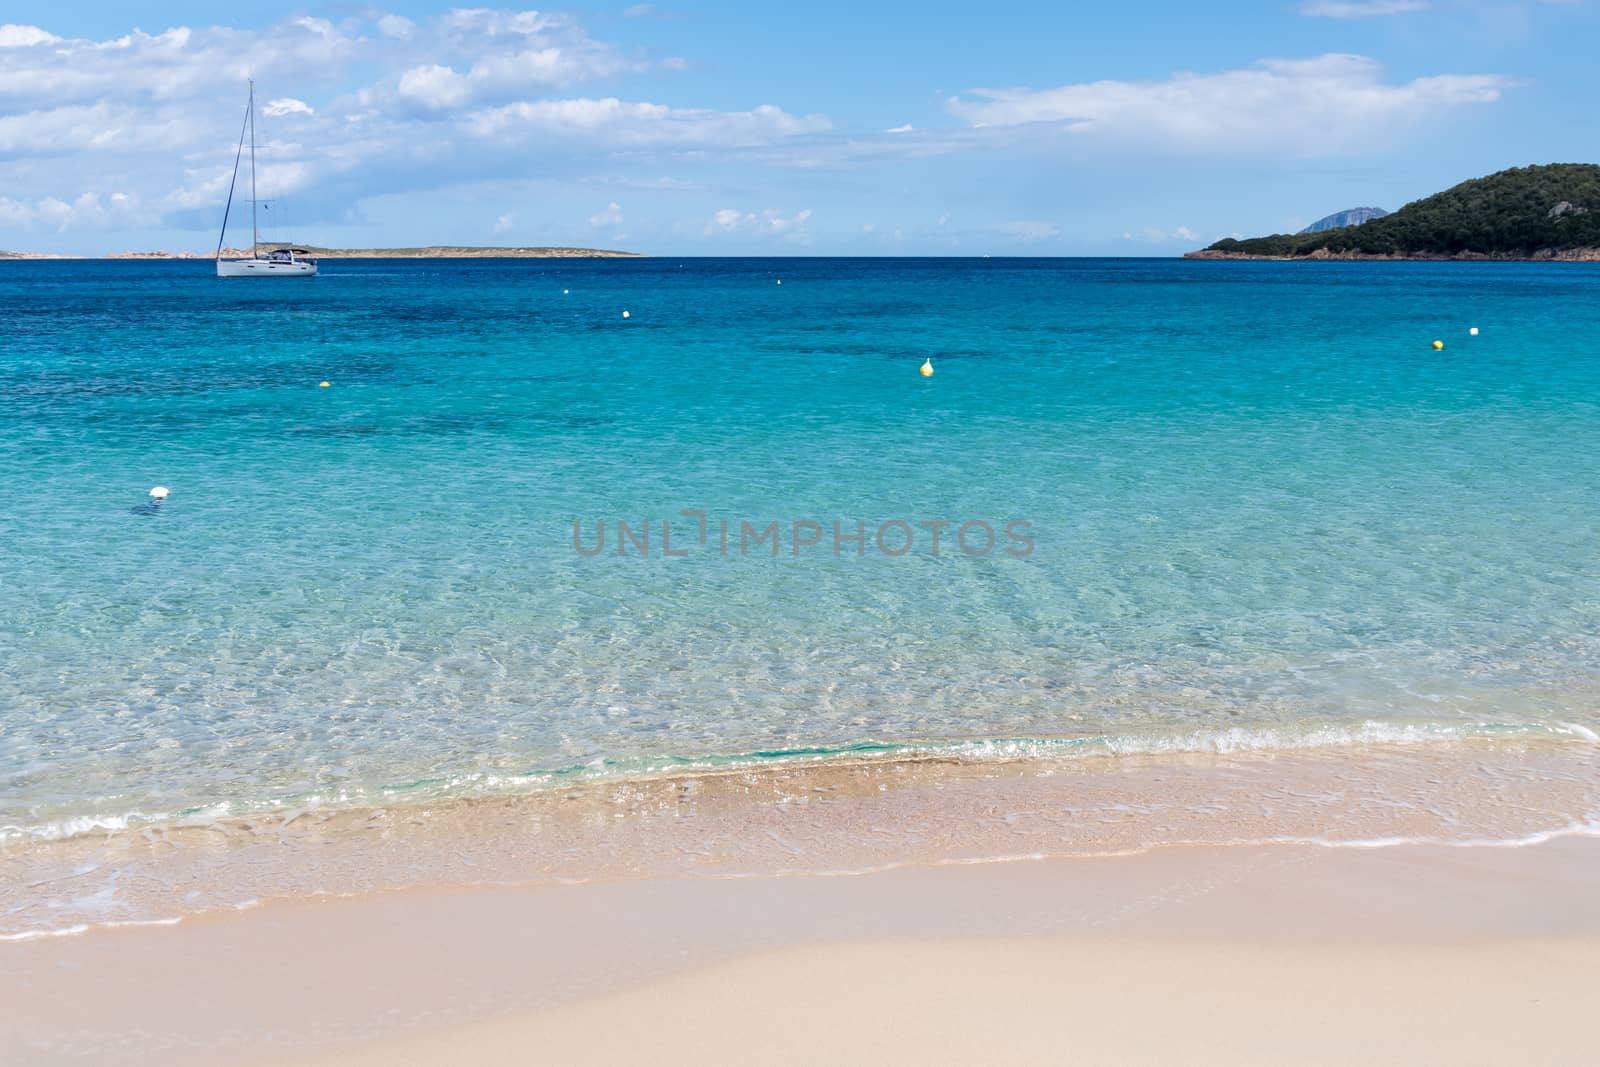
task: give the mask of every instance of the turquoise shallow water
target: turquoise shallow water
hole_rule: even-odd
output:
[[[642,772],[667,760],[986,739],[1074,739],[1119,750],[1289,746],[1511,730],[1600,731],[1600,270],[1585,264],[1304,264],[1062,260],[331,261],[313,282],[219,282],[204,263],[0,263],[0,729],[0,827],[27,834],[292,801],[351,805],[536,785],[552,770]],[[893,521],[987,521],[1000,541],[982,558],[918,537],[903,557],[879,552],[871,531]],[[783,524],[781,554],[738,554],[738,522]],[[655,523],[650,555],[616,555],[616,520]],[[833,521],[867,524],[866,555],[832,554]],[[793,554],[792,522],[818,522],[823,543]],[[590,559],[573,550],[573,523],[589,546],[605,520],[608,552]],[[1010,521],[1027,522],[1032,554],[1008,556]],[[683,509],[704,509],[714,526],[705,547]],[[716,551],[717,520],[734,523],[734,549]],[[661,520],[688,556],[662,557]],[[156,484],[173,489],[161,507],[144,503]]]

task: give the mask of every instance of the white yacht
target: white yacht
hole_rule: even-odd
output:
[[[262,252],[257,215],[255,118],[252,79],[244,124],[242,130],[216,255],[216,272],[218,277],[308,277],[316,275],[318,268],[317,260],[307,250],[290,247],[278,247]],[[221,257],[226,235],[226,228],[247,136],[250,152],[250,197],[252,220],[252,242],[249,256],[228,260]]]

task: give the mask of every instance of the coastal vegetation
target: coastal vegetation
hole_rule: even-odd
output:
[[[1243,240],[1225,239],[1189,256],[1201,258],[1435,258],[1550,259],[1600,259],[1600,164],[1554,164],[1514,168],[1465,182],[1363,224],[1292,235],[1282,234]]]

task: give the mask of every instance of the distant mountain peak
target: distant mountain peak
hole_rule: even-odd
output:
[[[1318,220],[1299,232],[1303,234],[1307,234],[1349,226],[1357,226],[1374,219],[1382,218],[1390,214],[1385,209],[1374,207],[1357,207],[1330,214]]]

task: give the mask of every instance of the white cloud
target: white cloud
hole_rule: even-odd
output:
[[[1302,14],[1311,17],[1323,17],[1339,19],[1358,19],[1424,11],[1430,6],[1427,0],[1307,0],[1300,9]]]
[[[256,76],[276,140],[262,145],[263,171],[290,188],[313,190],[321,218],[342,217],[362,198],[503,177],[599,176],[617,186],[594,195],[594,207],[642,176],[678,169],[705,192],[737,199],[718,163],[735,159],[741,167],[863,167],[959,152],[1038,151],[1076,143],[1087,154],[1125,148],[1196,153],[1310,155],[1375,150],[1387,135],[1500,97],[1512,82],[1493,74],[1442,75],[1395,82],[1372,59],[1338,55],[1264,62],[1241,70],[1177,74],[1154,82],[1096,82],[1042,89],[973,90],[948,103],[969,125],[837,134],[827,118],[745,99],[732,110],[655,103],[571,85],[642,71],[661,74],[685,64],[594,38],[573,16],[530,11],[469,9],[410,19],[354,5],[334,19],[290,17],[252,28],[180,27],[95,41],[58,37],[46,26],[0,25],[0,156],[8,218],[41,227],[90,218],[97,209],[111,214],[113,194],[128,196],[147,217],[166,217],[185,227],[219,210],[231,171],[246,77]],[[683,228],[783,240],[804,239],[809,212],[738,210],[729,227],[707,219],[708,203]],[[1045,240],[1051,223],[1007,223],[1017,239]],[[645,227],[631,198],[632,228]],[[741,173],[741,189],[762,187]]]
[[[828,130],[828,120],[753,102],[728,111],[564,91],[569,82],[638,71],[660,74],[685,64],[594,38],[571,16],[523,11],[457,10],[412,20],[371,10],[328,18],[284,17],[257,27],[183,26],[91,40],[55,36],[52,25],[0,27],[0,248],[8,230],[75,230],[74,244],[87,245],[89,228],[134,225],[189,231],[215,228],[232,172],[247,77],[257,80],[262,197],[292,194],[293,219],[308,236],[333,220],[345,226],[379,210],[386,197],[429,193],[487,180],[612,181],[611,197],[643,176],[682,166],[715,175],[718,161],[739,155],[755,166],[757,151],[779,152],[783,141]],[[786,210],[746,232],[770,240],[807,240],[805,220]],[[653,178],[639,188],[707,188],[686,170],[680,178]],[[619,243],[630,229],[618,215],[591,231]],[[509,211],[495,226],[516,223]],[[112,195],[131,197],[133,211]]]
[[[408,89],[447,106],[501,104],[530,89],[566,86],[585,79],[653,68],[650,60],[594,39],[571,17],[538,13],[456,9],[434,18],[425,29],[398,15],[332,21],[307,17],[291,18],[256,29],[174,27],[156,35],[136,30],[110,40],[62,39],[36,26],[0,25],[0,46],[15,53],[0,65],[0,112],[84,103],[107,97],[123,100],[214,100],[220,86],[242,85],[253,76],[262,87],[336,87],[352,69],[372,68],[378,72],[367,103],[384,101],[407,72],[448,71],[461,81],[455,92],[438,102],[439,88],[413,77]]]
[[[100,101],[89,105],[72,105],[44,111],[28,111],[0,115],[0,158],[63,155],[86,151],[172,151],[189,145],[204,127],[191,116],[166,106],[143,108]]]
[[[69,202],[50,196],[31,201],[0,197],[0,225],[21,230],[47,229],[59,232],[76,227],[90,226],[99,228],[114,227],[150,221],[150,217],[142,209],[136,197],[120,191],[105,197],[86,191]]]
[[[652,62],[592,38],[571,17],[532,11],[516,12],[479,9],[454,9],[437,18],[429,34],[405,34],[418,37],[417,44],[405,54],[414,61],[393,85],[406,101],[433,110],[493,107],[516,101],[536,91],[570,86],[580,81],[654,69],[676,72],[688,66],[681,58],[671,57]],[[380,60],[394,51],[387,49]]]
[[[725,208],[716,212],[703,230],[705,235],[732,234],[761,237],[778,237],[795,243],[808,244],[811,240],[807,225],[813,214],[810,209],[803,209],[787,216],[774,209],[756,212]]]
[[[469,91],[465,78],[450,67],[437,64],[429,64],[410,69],[403,73],[399,79],[396,89],[401,97],[432,109],[441,109],[453,107],[465,101]]]
[[[375,23],[380,33],[386,37],[402,40],[408,39],[415,33],[415,23],[411,20],[402,16],[390,14],[385,14],[376,19]]]
[[[1058,226],[1047,222],[1034,220],[1018,220],[1001,223],[991,227],[994,231],[1017,239],[1025,243],[1033,243],[1057,237],[1061,232]]]
[[[276,117],[294,114],[315,115],[314,109],[302,101],[292,98],[278,98],[270,101],[263,107],[263,113],[268,116]]]
[[[590,224],[595,227],[615,226],[623,223],[624,218],[620,204],[614,201],[608,204],[606,208],[590,217]]]
[[[481,137],[524,136],[531,130],[602,137],[613,145],[715,145],[736,147],[766,144],[785,137],[829,129],[830,123],[820,116],[795,116],[767,104],[745,112],[674,108],[658,104],[625,102],[615,98],[521,101],[501,107],[483,110],[468,117],[467,128]]]
[[[2,24],[0,28],[0,48],[18,48],[59,42],[60,38],[34,26],[13,24]]]
[[[1514,82],[1499,75],[1440,75],[1399,83],[1385,82],[1380,63],[1358,55],[1330,54],[1310,59],[1261,61],[1251,68],[1210,74],[1178,73],[1161,82],[1106,81],[1068,85],[1050,89],[979,89],[948,101],[950,111],[977,127],[1049,124],[1066,136],[1170,151],[1231,152],[1250,150],[1318,156],[1371,144],[1384,133],[1432,118],[1459,107],[1495,102]]]
[[[802,209],[789,219],[778,216],[775,212],[767,212],[763,220],[762,225],[767,232],[780,233],[790,232],[803,227],[812,214],[811,209]]]
[[[295,16],[257,28],[183,27],[93,41],[58,37],[42,27],[0,26],[0,158],[7,206],[0,227],[77,225],[96,211],[87,194],[110,212],[113,192],[132,196],[152,225],[209,227],[228,190],[247,77],[256,78],[264,127],[260,173],[269,197],[298,189],[313,191],[293,203],[300,222],[343,215],[360,199],[512,174],[528,177],[576,165],[588,171],[613,170],[618,155],[666,151],[694,161],[764,149],[829,129],[828,119],[766,105],[730,111],[563,94],[567,82],[625,71],[665,69],[673,65],[596,40],[568,15],[459,9],[416,22],[379,12],[330,20]],[[365,80],[353,89],[347,80],[354,72]]]
[[[1201,240],[1200,234],[1188,226],[1179,226],[1169,231],[1159,227],[1149,226],[1137,231],[1127,231],[1122,234],[1124,240],[1157,243],[1167,243],[1178,241],[1194,243]]]
[[[305,161],[291,160],[268,160],[257,164],[257,175],[258,185],[263,195],[279,196],[296,193],[306,188],[311,176],[311,169]]]
[[[292,25],[298,26],[322,37],[335,37],[337,34],[332,24],[328,20],[307,16],[300,16],[290,20]]]
[[[571,20],[564,16],[533,10],[519,11],[479,8],[451,8],[441,17],[440,24],[446,31],[491,36],[508,36],[537,37],[557,28],[573,25]]]
[[[0,113],[30,108],[46,109],[111,99],[120,102],[214,101],[220,88],[237,86],[240,91],[252,75],[263,85],[328,85],[364,47],[363,40],[316,19],[294,19],[254,32],[217,27],[195,30],[179,26],[154,35],[136,29],[116,39],[101,41],[57,39],[45,47],[15,48],[0,65]]]
[[[262,85],[328,85],[356,54],[361,43],[316,19],[295,19],[255,32],[217,27],[195,31],[179,26],[156,35],[136,30],[113,40],[58,40],[46,48],[23,48],[7,56],[0,68],[0,111],[23,107],[59,107],[111,98],[120,103],[213,100],[222,86],[242,86],[252,76]]]
[[[539,86],[566,86],[583,80],[650,68],[650,64],[636,57],[625,56],[611,45],[591,38],[575,20],[567,16],[534,11],[517,12],[479,9],[453,9],[438,18],[436,51],[462,59],[463,76],[475,103],[494,103],[519,90]]]

